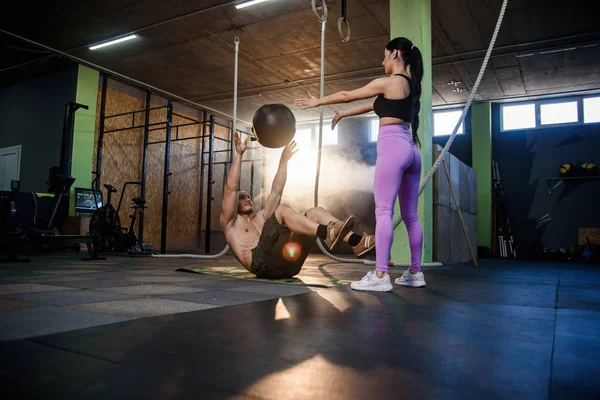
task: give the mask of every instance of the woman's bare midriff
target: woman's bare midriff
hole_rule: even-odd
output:
[[[401,125],[410,126],[410,122],[406,122],[401,119],[390,117],[382,117],[384,118],[380,118],[380,122],[379,126],[392,125]]]

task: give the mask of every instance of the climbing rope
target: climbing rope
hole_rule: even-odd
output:
[[[425,186],[439,167],[445,155],[448,151],[468,111],[482,79],[498,35],[507,6],[508,0],[503,0],[503,2],[493,35],[477,78],[460,118],[441,153],[424,179],[420,187],[420,195],[424,190]],[[316,8],[316,0],[312,0],[312,8],[317,18],[321,23],[321,55],[320,88],[320,98],[324,98],[324,66],[325,44],[325,33],[327,17],[327,8],[325,0],[321,0],[323,8],[323,16],[319,15]],[[322,146],[323,118],[323,106],[320,107],[318,154],[314,196],[314,205],[318,207],[318,193]],[[233,121],[233,131],[235,133],[237,117],[237,98],[238,64],[239,38],[236,37],[235,42],[234,96]],[[213,255],[179,254],[165,255],[152,255],[153,257],[162,258],[186,258],[213,259],[223,256],[229,249],[229,245],[227,245],[220,253]],[[329,253],[322,243],[321,239],[317,239],[317,243],[322,252],[332,259],[339,262],[346,263],[358,263],[366,265],[375,265],[375,261],[342,258]],[[390,261],[389,265],[399,267],[410,267],[410,263],[391,263]],[[434,262],[421,264],[426,267],[435,266],[440,266],[443,264]],[[401,218],[394,222],[394,229],[402,222]]]
[[[236,36],[234,40],[234,46],[235,50],[234,57],[234,85],[233,106],[232,133],[236,133],[237,117],[238,84],[238,63],[239,45],[240,39]],[[211,255],[187,254],[152,254],[152,257],[159,258],[183,258],[206,259],[215,259],[220,257],[227,253],[230,247],[227,243],[225,247],[219,254]],[[205,233],[210,235],[210,232]]]
[[[482,79],[498,35],[507,6],[508,0],[503,0],[503,2],[493,35],[489,45],[479,73],[460,118],[456,125],[445,146],[432,167],[424,179],[420,187],[419,195],[423,192],[426,185],[438,168],[449,149],[468,111]],[[353,259],[338,257],[328,252],[319,238],[317,243],[322,252],[334,260],[343,263],[359,263],[367,265],[375,265],[375,261]],[[320,172],[320,164],[322,140],[322,110],[321,112],[320,126],[319,133],[319,139],[318,158],[316,176],[317,174],[317,183]],[[411,263],[390,263],[388,264],[399,267],[410,267]],[[321,99],[323,96],[323,84],[324,70],[322,67],[321,72]],[[421,265],[427,267],[432,266],[441,266],[441,263],[433,262],[435,263],[424,263]],[[318,192],[316,187],[314,195],[315,202],[315,208],[318,204]],[[403,221],[400,217],[398,220],[394,221],[394,229]],[[322,32],[322,47],[324,47],[324,32]],[[313,10],[315,9],[313,0]]]
[[[316,10],[315,0],[312,0],[312,7],[318,20],[321,21],[321,47],[320,82],[320,98],[324,98],[324,82],[325,60],[325,39],[327,16],[327,6],[325,0],[321,0],[324,12],[322,16],[319,16]],[[323,126],[323,117],[324,107],[320,105],[319,110],[320,114],[319,125],[318,157],[317,158],[317,171],[320,171],[322,146]],[[314,198],[315,208],[318,204],[318,198],[320,174],[318,172],[315,179]]]

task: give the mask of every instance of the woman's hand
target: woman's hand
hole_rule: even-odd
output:
[[[301,109],[313,108],[318,106],[318,98],[309,93],[310,98],[306,99],[296,99],[295,101],[295,105],[299,107]]]
[[[343,112],[335,111],[335,116],[332,121],[331,130],[334,130],[335,127],[340,120],[346,116],[341,113]]]

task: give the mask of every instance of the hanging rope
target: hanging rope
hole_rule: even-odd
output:
[[[508,2],[508,0],[504,0],[501,9],[493,35],[477,78],[460,118],[441,153],[424,179],[420,187],[419,196],[424,190],[425,186],[439,167],[445,155],[448,151],[456,135],[461,124],[462,124],[480,84],[496,41],[497,36],[499,32]],[[353,259],[338,257],[328,252],[319,238],[317,243],[322,252],[334,260],[343,263],[358,263],[368,265],[375,265],[375,261]],[[319,137],[318,161],[316,174],[318,180],[320,173],[321,143],[321,137]],[[390,261],[389,266],[406,267],[410,267],[411,263],[391,263]],[[424,263],[421,265],[427,267],[432,266],[442,266],[441,263],[433,262],[435,263]],[[321,73],[321,99],[323,96],[323,76],[324,72],[322,68]],[[318,193],[315,189],[314,199],[315,197],[315,208],[318,204]],[[394,224],[394,229],[403,221],[400,217]],[[322,135],[322,118],[321,116],[319,134]]]
[[[503,0],[503,2],[497,23],[483,62],[477,78],[460,118],[441,153],[424,179],[420,187],[420,195],[424,190],[425,186],[439,167],[445,155],[448,151],[458,131],[458,129],[464,120],[482,79],[497,38],[507,6],[508,0]],[[316,0],[312,0],[312,8],[318,20],[322,23],[321,40],[321,57],[320,98],[324,98],[324,65],[325,43],[325,34],[327,15],[327,7],[324,0],[322,0],[323,10],[323,16],[319,15],[316,8]],[[314,202],[315,207],[318,206],[318,192],[321,160],[322,144],[323,106],[320,107],[318,154],[316,177],[315,183]],[[239,38],[236,37],[235,44],[234,94],[233,128],[235,133],[237,116],[237,86]],[[321,239],[317,239],[317,243],[322,252],[334,260],[343,263],[358,263],[366,265],[375,265],[375,261],[342,258],[329,253],[322,243]],[[213,255],[199,255],[191,254],[169,255],[152,255],[153,257],[162,258],[188,258],[211,259],[217,258],[223,256],[229,249],[228,244],[219,254]],[[399,267],[410,267],[410,263],[391,263],[390,261],[389,265]],[[433,266],[440,266],[443,264],[434,262],[421,264],[426,267]],[[402,222],[401,218],[394,222],[394,229]]]
[[[236,36],[234,40],[234,46],[235,50],[234,55],[234,86],[233,107],[233,111],[232,132],[236,133],[237,117],[238,84],[238,63],[239,45],[240,39]],[[206,259],[215,259],[220,257],[227,253],[230,248],[228,243],[220,253],[213,255],[185,254],[152,254],[152,257],[159,258],[183,258]],[[210,232],[205,233],[210,235]],[[209,219],[211,216],[208,216]]]
[[[324,11],[323,17],[319,17],[316,11],[315,0],[312,0],[312,5],[316,15],[321,22],[321,47],[320,84],[320,98],[324,98],[324,84],[325,62],[325,39],[327,16],[327,6],[325,0],[321,0]],[[323,115],[324,107],[320,105],[319,110],[320,114],[318,148],[317,167],[317,171],[320,171],[322,146],[323,126]],[[315,208],[318,204],[318,198],[320,174],[317,172],[315,179],[314,200]]]

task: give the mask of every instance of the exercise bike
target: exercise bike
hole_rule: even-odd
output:
[[[117,192],[116,188],[108,183],[103,185],[107,191],[107,202],[98,208],[101,202],[97,199],[95,190],[94,193],[97,211],[93,213],[90,220],[89,229],[90,234],[96,234],[99,238],[99,251],[108,252],[126,252],[130,254],[151,253],[151,245],[146,243],[142,243],[135,232],[135,223],[138,212],[142,213],[145,208],[146,200],[139,197],[133,199],[131,208],[134,208],[134,213],[130,215],[131,221],[129,228],[122,227],[119,213],[126,187],[129,185],[144,185],[140,182],[126,182],[123,186],[117,208],[115,209],[111,202],[112,194]],[[93,188],[99,176],[96,172],[92,172],[97,176],[92,183]]]
[[[142,198],[133,198],[129,208],[133,208],[134,210],[133,214],[129,216],[131,220],[128,232],[127,233],[127,238],[130,240],[125,244],[128,244],[133,241],[135,244],[127,248],[127,253],[130,255],[135,255],[152,254],[152,247],[150,243],[143,243],[135,232],[134,228],[138,212],[141,215],[146,207],[146,200]]]

